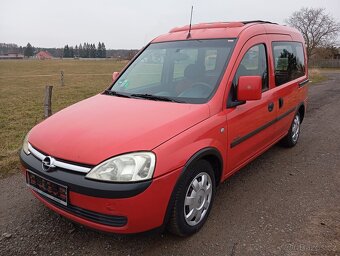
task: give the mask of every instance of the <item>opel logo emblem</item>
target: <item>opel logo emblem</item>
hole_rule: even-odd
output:
[[[55,159],[53,157],[47,156],[42,160],[42,167],[44,171],[49,171],[53,169],[54,167],[55,169],[54,161],[55,163]]]

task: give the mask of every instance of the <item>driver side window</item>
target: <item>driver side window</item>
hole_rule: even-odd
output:
[[[265,91],[269,89],[268,76],[268,71],[267,58],[266,49],[264,44],[259,44],[252,47],[247,51],[243,57],[241,62],[238,67],[233,80],[233,84],[229,96],[232,98],[228,100],[237,101],[236,89],[238,84],[238,80],[240,76],[262,76],[262,91]]]

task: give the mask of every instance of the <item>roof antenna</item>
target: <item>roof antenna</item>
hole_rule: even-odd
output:
[[[190,20],[189,29],[187,37],[187,39],[191,37],[190,31],[191,33],[191,28],[192,24],[191,26],[192,22],[193,8],[193,6],[191,6],[191,13]]]

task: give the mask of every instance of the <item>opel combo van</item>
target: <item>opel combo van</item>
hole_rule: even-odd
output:
[[[175,28],[151,41],[120,73],[114,73],[112,85],[102,93],[82,101],[58,112],[36,126],[26,136],[20,155],[22,166],[28,187],[40,201],[55,212],[80,224],[103,231],[119,233],[135,233],[166,228],[179,236],[189,235],[199,230],[204,224],[212,207],[217,186],[238,170],[278,142],[287,147],[293,147],[298,142],[301,124],[305,116],[308,78],[306,54],[302,35],[295,29],[263,21],[207,23]]]

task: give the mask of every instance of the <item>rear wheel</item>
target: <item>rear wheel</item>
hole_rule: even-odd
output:
[[[281,141],[280,144],[286,147],[292,147],[296,145],[298,141],[300,134],[300,130],[301,120],[299,112],[297,112],[294,118],[288,133]]]
[[[175,202],[174,205],[168,226],[170,232],[180,236],[188,236],[198,231],[204,224],[209,214],[211,209],[215,191],[215,178],[213,169],[209,162],[205,160],[199,160],[190,166],[186,171],[180,182],[180,184],[176,192]]]

